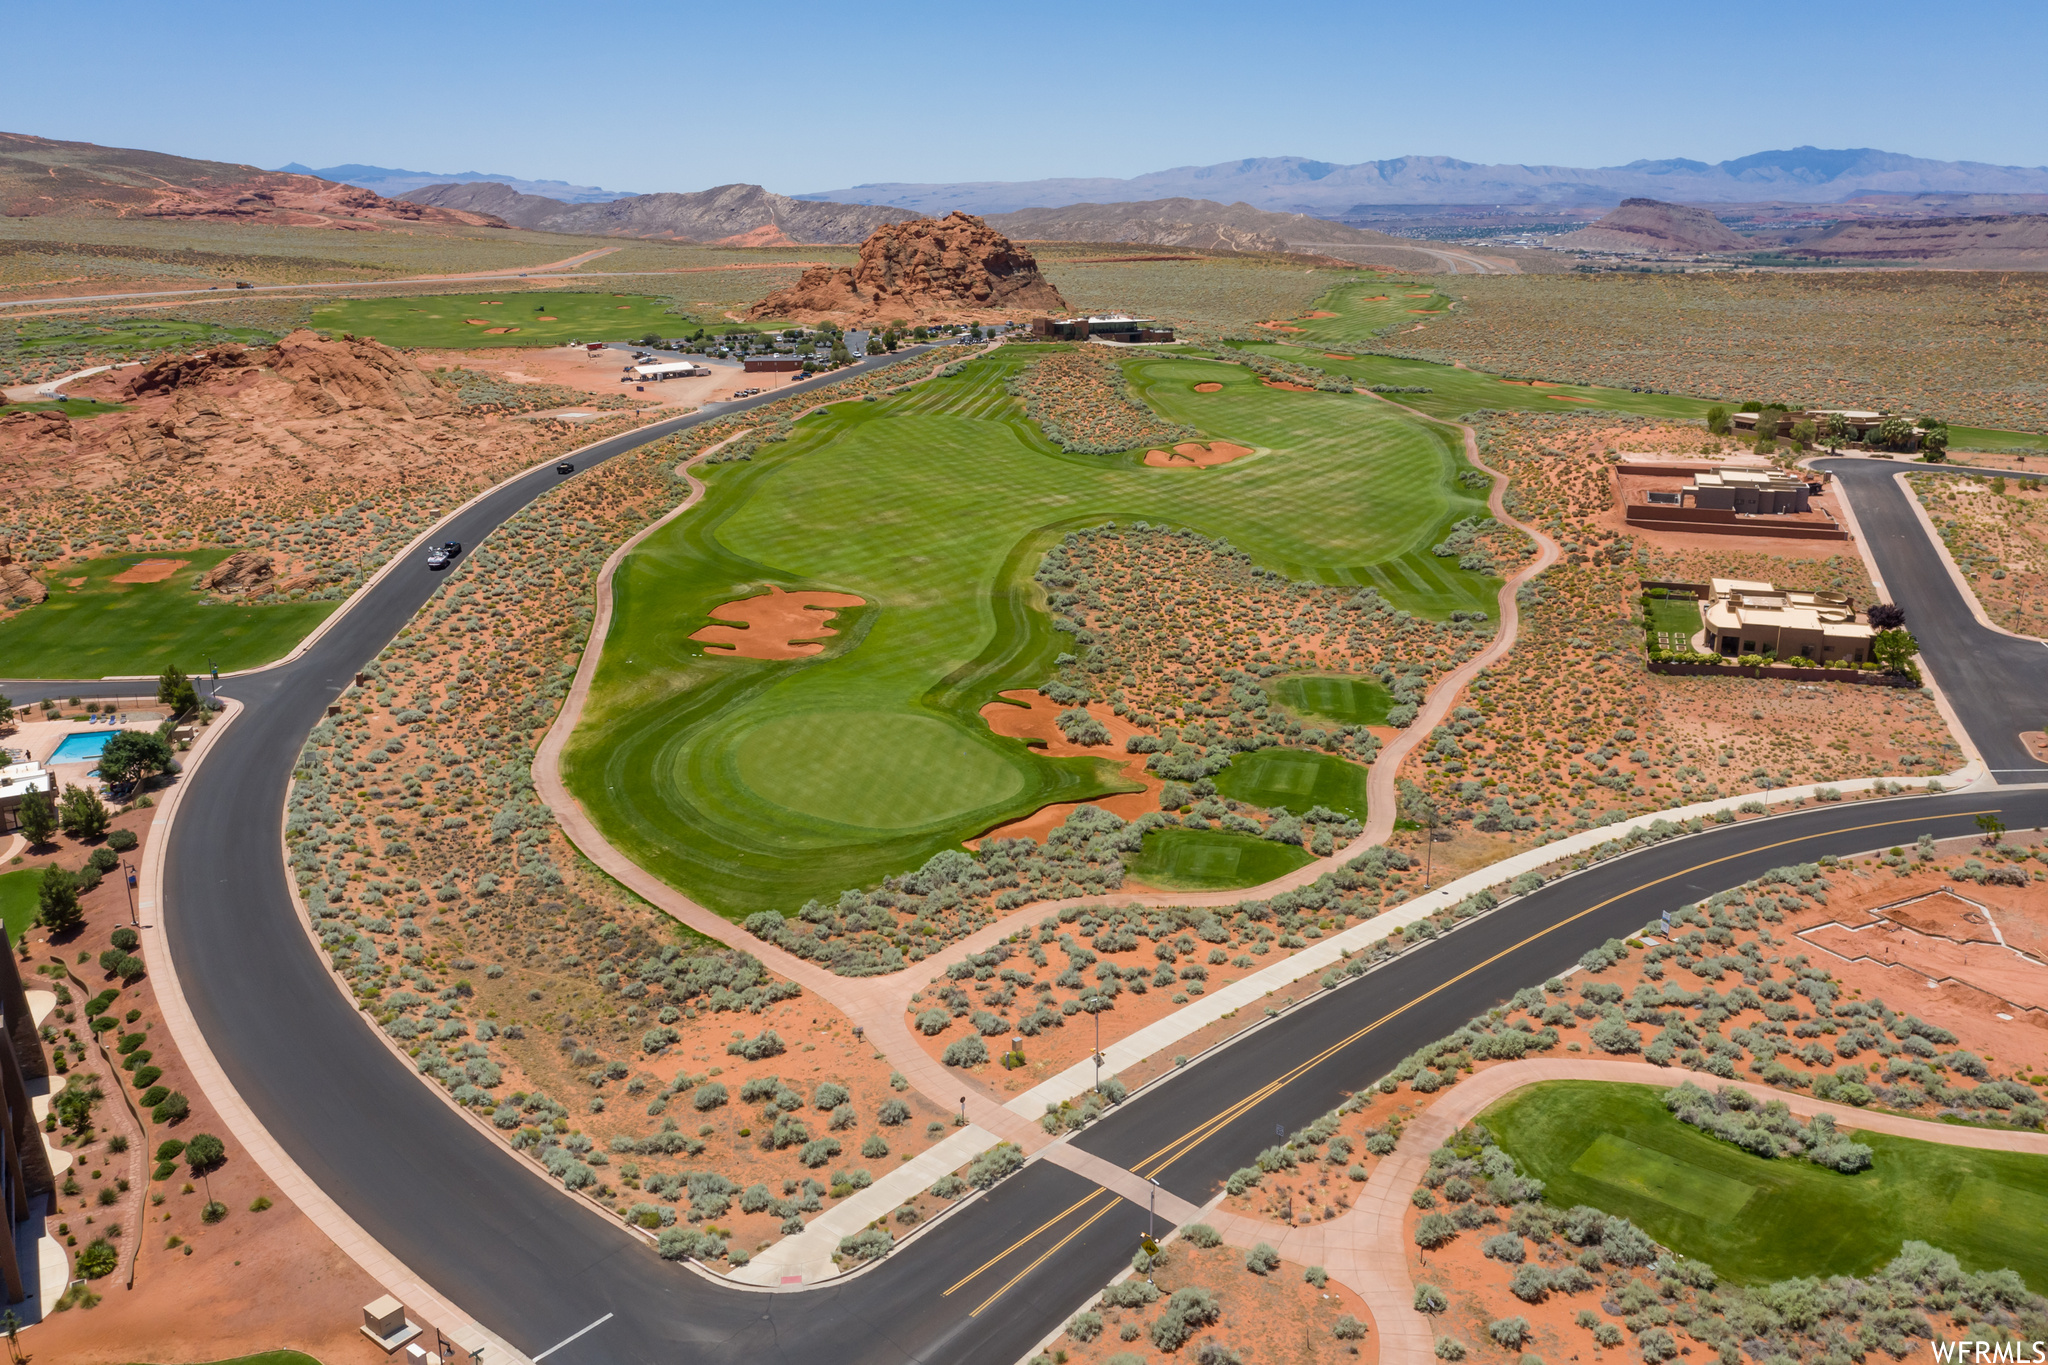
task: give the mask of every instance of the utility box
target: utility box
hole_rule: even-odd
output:
[[[389,1355],[406,1346],[421,1334],[422,1328],[407,1321],[401,1302],[387,1294],[363,1308],[364,1320],[360,1330]],[[410,1353],[420,1354],[420,1347],[413,1346]]]

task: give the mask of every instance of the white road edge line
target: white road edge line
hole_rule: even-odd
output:
[[[608,1312],[597,1320],[553,1346],[531,1357],[537,1363],[613,1318],[614,1313]]]

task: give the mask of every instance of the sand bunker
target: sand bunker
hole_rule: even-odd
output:
[[[1595,401],[1590,398],[1552,393],[1543,395],[1557,401],[1580,403],[1589,403]]]
[[[1091,756],[1118,763],[1125,780],[1144,785],[1141,791],[1099,797],[1088,803],[1129,820],[1157,807],[1157,796],[1164,780],[1146,771],[1147,755],[1128,755],[1123,743],[1138,731],[1103,702],[1092,703],[1085,708],[1106,726],[1112,739],[1108,745],[1084,746],[1070,742],[1056,725],[1057,716],[1067,709],[1031,689],[1016,689],[998,694],[1007,700],[988,703],[979,712],[995,734],[1027,741],[1040,753],[1052,757]],[[968,843],[970,847],[981,838],[1028,838],[1041,841],[1054,829],[1058,828],[1080,803],[1059,803],[1043,807],[1029,816],[992,829]]]
[[[1404,297],[1413,298],[1431,298],[1434,294],[1427,292],[1422,293],[1415,293],[1405,294]]]
[[[518,332],[520,328],[512,326],[504,326],[500,327],[490,327],[486,329],[487,334],[504,334]]]
[[[1433,314],[1442,310],[1422,309],[1411,309],[1406,311],[1412,314]]]
[[[1391,296],[1368,296],[1360,301],[1373,302],[1389,301]]]
[[[1263,329],[1284,332],[1301,332],[1306,330],[1288,323],[1270,322],[1261,322],[1253,325]]]
[[[483,300],[479,302],[479,306],[501,306],[504,301],[500,300]]]
[[[145,559],[109,580],[116,583],[151,583],[163,581],[188,564],[188,560],[170,559]]]
[[[560,320],[556,317],[552,316],[540,316],[534,320],[544,322],[551,322]]]
[[[1252,449],[1226,442],[1213,442],[1206,447],[1198,443],[1183,443],[1175,446],[1171,452],[1155,449],[1148,452],[1143,463],[1153,467],[1209,467],[1225,464],[1253,453]]]
[[[768,660],[792,659],[820,653],[824,648],[821,638],[838,633],[826,624],[839,609],[863,605],[865,599],[855,595],[818,591],[788,593],[771,583],[767,594],[722,604],[707,613],[717,621],[740,621],[740,625],[713,624],[697,631],[690,638],[705,643],[708,654]]]
[[[464,318],[465,324],[489,327],[493,320],[472,318]]]
[[[1306,319],[1316,319],[1331,318],[1340,316],[1333,312],[1317,310],[1311,311],[1302,316]]]
[[[1312,387],[1279,380],[1266,379],[1261,382],[1267,387],[1297,392],[1316,392]]]
[[[1211,393],[1221,391],[1224,386],[1221,382],[1202,382],[1194,386],[1194,391],[1200,393]]]

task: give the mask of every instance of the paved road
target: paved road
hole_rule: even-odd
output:
[[[2048,781],[2048,766],[2035,761],[2017,738],[2022,731],[2039,729],[2048,715],[2048,646],[1985,629],[1978,621],[1895,477],[1903,470],[1893,462],[1861,459],[1822,459],[1813,467],[1833,473],[1845,490],[1867,545],[1895,602],[1906,610],[1907,626],[1921,646],[1922,658],[1993,775],[2002,782]],[[1975,470],[1965,467],[1955,473],[2017,476],[2006,470]],[[1913,465],[1915,473],[1931,467]]]
[[[1143,1230],[1146,1213],[1050,1163],[1037,1163],[859,1277],[798,1294],[738,1291],[659,1260],[643,1243],[556,1191],[527,1163],[482,1138],[394,1059],[337,990],[297,922],[280,856],[278,819],[293,758],[326,704],[425,602],[440,579],[404,568],[379,583],[299,661],[223,683],[246,706],[187,795],[171,838],[166,879],[171,943],[192,1009],[233,1082],[280,1144],[370,1235],[493,1330],[531,1356],[612,1315],[548,1358],[557,1365],[712,1359],[1008,1365],[1118,1271]],[[1288,1014],[1131,1100],[1077,1141],[1199,1203],[1260,1149],[1390,1069],[1400,1057],[1518,989],[1563,970],[1589,948],[1652,920],[1663,910],[1784,863],[1975,831],[1974,815],[1996,810],[2011,828],[2048,824],[2048,789],[1824,806],[1667,843],[1550,886]],[[543,471],[509,484],[454,520],[448,533],[471,545],[557,479]],[[700,414],[621,436],[578,460],[581,468],[705,418]],[[4,685],[25,700],[78,689],[68,682]]]

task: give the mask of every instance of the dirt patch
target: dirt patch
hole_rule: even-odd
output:
[[[863,605],[865,599],[849,594],[817,591],[790,593],[771,583],[768,594],[723,604],[708,613],[715,619],[742,623],[738,625],[712,624],[692,634],[691,638],[706,643],[707,652],[725,656],[772,660],[802,657],[823,652],[822,638],[838,633],[826,624],[839,609]]]
[[[1204,382],[1194,386],[1194,391],[1200,393],[1211,393],[1221,391],[1224,386],[1218,382]]]
[[[1259,328],[1271,331],[1293,333],[1304,332],[1304,328],[1285,323],[1269,321],[1253,324]]]
[[[1350,361],[1356,359],[1356,357],[1339,353],[1323,353],[1323,358],[1346,361]]]
[[[1197,443],[1180,443],[1170,452],[1155,449],[1148,452],[1144,461],[1146,465],[1156,467],[1210,467],[1225,464],[1253,453],[1252,449],[1221,441],[1204,445]]]
[[[142,561],[109,580],[116,583],[151,583],[163,581],[188,564],[188,560],[151,558]]]
[[[1261,380],[1265,387],[1296,392],[1315,392],[1316,390],[1310,386],[1302,385],[1286,381],[1278,381],[1270,379]]]
[[[1306,319],[1318,319],[1331,318],[1339,316],[1337,313],[1320,310],[1314,310],[1301,315]]]

